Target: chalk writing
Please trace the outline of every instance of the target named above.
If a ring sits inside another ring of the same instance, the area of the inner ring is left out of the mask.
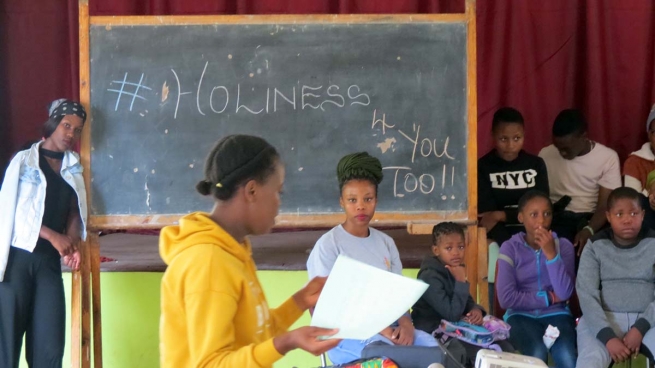
[[[119,90],[111,88],[106,90],[108,91],[117,93],[118,95],[116,100],[115,109],[114,111],[117,111],[122,97],[124,95],[132,96],[130,104],[129,111],[132,111],[135,99],[138,98],[145,101],[146,98],[138,94],[140,87],[149,90],[152,89],[142,84],[144,76],[142,72],[138,83],[127,82],[128,73],[126,72],[122,81],[114,80],[110,83],[116,83],[121,85]],[[125,85],[135,87],[133,92],[125,91]]]

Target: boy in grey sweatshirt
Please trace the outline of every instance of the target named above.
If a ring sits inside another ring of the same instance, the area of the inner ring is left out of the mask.
[[[644,213],[639,198],[640,194],[632,188],[622,187],[612,191],[608,198],[606,217],[612,227],[596,234],[584,249],[581,257],[576,286],[583,315],[577,328],[578,356],[576,367],[609,367],[611,361],[621,362],[642,352],[653,361],[651,352],[655,352],[655,262],[655,231],[648,229],[641,229]]]

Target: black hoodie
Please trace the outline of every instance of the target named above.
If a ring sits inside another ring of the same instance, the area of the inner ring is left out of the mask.
[[[438,327],[442,319],[453,322],[461,320],[463,316],[474,308],[480,309],[484,315],[486,313],[483,308],[475,303],[469,292],[469,282],[457,282],[442,262],[435,256],[430,256],[423,259],[417,278],[427,283],[429,287],[423,295],[416,303],[413,307],[412,313],[412,317],[415,328],[431,333]]]

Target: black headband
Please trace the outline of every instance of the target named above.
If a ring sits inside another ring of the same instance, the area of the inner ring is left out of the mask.
[[[250,172],[254,166],[260,163],[260,161],[264,159],[266,153],[270,151],[274,147],[268,146],[261,151],[256,155],[240,166],[235,169],[231,172],[224,175],[222,179],[214,185],[218,188],[222,188],[227,185],[231,185],[232,181],[237,178],[238,178],[245,172]]]
[[[61,103],[54,109],[50,115],[50,118],[54,118],[60,116],[71,115],[75,115],[81,118],[84,123],[86,119],[86,113],[83,106],[75,101],[66,100]]]

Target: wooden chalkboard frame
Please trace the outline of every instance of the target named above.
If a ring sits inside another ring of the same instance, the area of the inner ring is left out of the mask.
[[[465,0],[465,13],[459,14],[350,15],[276,15],[254,16],[89,16],[88,0],[79,0],[80,99],[91,116],[90,57],[89,33],[91,25],[102,25],[109,27],[116,25],[193,25],[222,23],[226,24],[325,23],[368,23],[385,22],[412,23],[427,22],[460,23],[466,25],[467,81],[467,119],[468,133],[467,156],[467,189],[468,209],[449,213],[377,213],[374,219],[376,226],[407,226],[408,232],[415,234],[428,234],[435,223],[446,220],[460,223],[467,226],[468,251],[466,252],[467,276],[470,283],[470,292],[477,296],[480,303],[488,306],[487,284],[485,276],[487,257],[487,247],[484,229],[477,229],[477,74],[475,0]],[[99,242],[97,229],[137,229],[158,228],[177,223],[181,214],[164,215],[144,215],[90,216],[88,221],[89,237],[81,248],[82,264],[79,271],[72,272],[72,344],[71,367],[91,367],[91,347],[93,346],[93,367],[102,368],[102,344],[99,259]],[[320,214],[292,215],[284,214],[278,217],[277,227],[330,227],[343,221],[343,214]],[[91,188],[92,167],[91,158],[91,131],[94,127],[90,116],[82,133],[81,148],[81,158],[86,188]],[[91,190],[87,190],[89,209],[93,201]]]
[[[80,84],[81,102],[90,107],[90,62],[89,27],[98,25],[106,27],[132,25],[185,25],[226,24],[283,24],[306,23],[318,24],[325,23],[428,23],[432,22],[447,23],[462,23],[467,25],[467,108],[468,130],[467,159],[467,197],[469,205],[467,210],[455,211],[445,213],[425,212],[377,212],[373,221],[376,226],[406,226],[411,233],[426,232],[422,225],[427,226],[445,220],[457,221],[466,224],[475,223],[477,214],[477,177],[476,173],[477,141],[476,135],[477,103],[476,91],[475,22],[472,1],[467,1],[467,13],[459,14],[381,15],[289,15],[239,16],[109,16],[89,17],[86,25],[81,24],[80,39]],[[175,224],[182,214],[146,215],[89,215],[89,227],[94,229],[160,228],[167,225]],[[276,226],[284,228],[331,227],[343,221],[343,215],[338,213],[296,214],[282,213],[278,217]],[[83,132],[81,149],[82,163],[85,169],[84,179],[88,189],[92,187],[91,179],[93,167],[91,160],[91,132],[93,128],[93,120],[91,115]],[[93,202],[92,191],[88,191],[90,209]]]

